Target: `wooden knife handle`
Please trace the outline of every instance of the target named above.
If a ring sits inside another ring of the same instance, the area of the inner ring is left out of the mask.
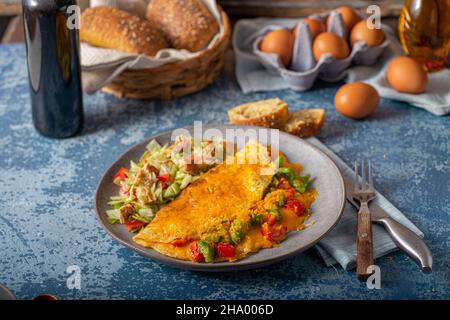
[[[367,202],[362,202],[360,209],[358,213],[357,234],[357,275],[359,280],[364,281],[372,274],[367,272],[369,266],[373,265],[373,257],[372,234],[372,224],[370,212],[368,208]]]

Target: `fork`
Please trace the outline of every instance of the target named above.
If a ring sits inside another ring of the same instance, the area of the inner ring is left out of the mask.
[[[366,175],[366,168],[364,160],[361,163],[361,180],[358,175],[358,161],[355,161],[355,172],[354,183],[353,198],[360,202],[360,208],[358,213],[357,232],[357,273],[358,279],[362,281],[367,279],[372,274],[368,272],[368,267],[373,265],[372,229],[372,224],[371,215],[368,204],[375,196],[372,173],[371,162],[368,160],[368,171]]]

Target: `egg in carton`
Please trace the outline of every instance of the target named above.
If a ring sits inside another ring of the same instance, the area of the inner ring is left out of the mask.
[[[345,26],[344,22],[340,13],[336,11],[333,11],[309,16],[309,18],[316,19],[320,19],[327,27],[327,32],[331,32],[344,39],[351,50],[348,56],[343,59],[336,59],[330,53],[322,54],[318,62],[314,57],[313,50],[313,38],[309,25],[301,20],[295,27],[297,35],[294,42],[291,62],[287,68],[282,62],[278,54],[263,52],[260,49],[260,44],[264,37],[268,32],[283,28],[278,26],[269,26],[264,30],[264,34],[258,37],[253,44],[253,52],[268,71],[273,74],[280,75],[288,84],[293,89],[299,91],[305,91],[312,87],[317,78],[327,81],[336,81],[342,78],[346,69],[352,64],[357,65],[373,65],[389,44],[386,36],[380,45],[370,47],[364,42],[359,41],[350,46],[349,35]],[[361,15],[359,15],[362,20],[366,19]],[[328,23],[325,22],[329,19]]]

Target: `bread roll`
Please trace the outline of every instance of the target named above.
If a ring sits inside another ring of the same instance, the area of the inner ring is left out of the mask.
[[[107,6],[114,7],[127,12],[131,14],[139,17],[143,19],[145,18],[146,9],[147,5],[147,0],[90,0],[90,7]]]
[[[85,9],[81,17],[80,39],[92,45],[100,47],[115,49],[126,52],[154,56],[160,49],[167,48],[168,44],[160,32],[153,28],[149,21],[133,16],[126,12],[112,7],[97,7]]]
[[[219,28],[216,20],[205,6],[200,0],[151,0],[147,10],[147,19],[156,27],[161,31],[171,46],[176,49],[184,49],[195,52],[205,48],[217,32]]]

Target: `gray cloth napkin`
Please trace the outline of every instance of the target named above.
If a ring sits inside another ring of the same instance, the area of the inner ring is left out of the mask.
[[[357,217],[355,208],[347,202],[341,219],[337,226],[318,243],[315,247],[325,262],[328,267],[338,263],[346,270],[354,268],[356,261],[356,233]],[[373,224],[373,248],[374,258],[380,257],[397,249],[397,247],[385,229],[377,224]],[[387,212],[391,217],[411,230],[422,238],[424,235],[406,216],[395,207],[380,193],[376,192],[376,197],[371,203],[375,203]],[[330,157],[338,167],[343,176],[352,179],[354,175],[353,170],[348,167],[342,160],[327,147],[316,138],[313,137],[306,140],[310,143],[318,148]]]
[[[386,37],[390,40],[390,44],[375,65],[367,66],[354,66],[348,69],[337,78],[327,80],[334,81],[343,80],[347,82],[362,81],[374,86],[382,97],[408,102],[412,105],[422,108],[436,115],[444,115],[450,113],[450,70],[446,69],[438,72],[429,73],[429,82],[425,93],[416,95],[399,93],[392,89],[385,79],[385,70],[388,61],[394,57],[402,54],[401,46],[390,28],[383,25]],[[289,87],[285,80],[279,75],[268,72],[260,62],[259,58],[253,53],[253,43],[263,28],[270,25],[277,25],[292,28],[298,19],[257,18],[240,20],[235,25],[233,36],[233,46],[236,58],[236,67],[235,71],[237,80],[243,92],[267,91],[288,89]]]

